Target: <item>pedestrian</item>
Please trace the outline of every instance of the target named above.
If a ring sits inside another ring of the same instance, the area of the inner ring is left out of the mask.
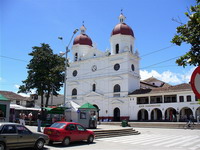
[[[37,117],[37,123],[38,125],[37,132],[41,132],[41,128],[42,116],[39,110]]]
[[[197,124],[199,124],[200,120],[200,118],[198,114],[197,116]]]
[[[191,114],[189,117],[190,123],[193,123],[194,125],[194,116]]]
[[[65,121],[66,120],[64,114],[61,119],[61,121]]]
[[[172,118],[172,122],[176,121],[175,120],[175,115],[173,113]]]
[[[12,114],[12,121],[15,122],[16,122],[15,114]]]
[[[52,119],[52,124],[56,122],[56,116],[53,116]]]
[[[0,121],[4,121],[4,111],[3,113],[2,109],[0,109]]]
[[[92,124],[92,128],[96,128],[97,120],[96,115],[94,113],[91,118]]]
[[[31,111],[28,115],[29,123],[30,126],[32,121],[33,116]]]
[[[25,127],[25,120],[26,116],[24,112],[22,111],[19,115],[20,117],[19,122],[20,120],[20,125],[24,125]]]

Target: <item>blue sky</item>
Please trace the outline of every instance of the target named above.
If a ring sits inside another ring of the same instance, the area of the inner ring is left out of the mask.
[[[31,58],[28,54],[32,51],[32,46],[40,46],[40,43],[48,43],[54,51],[54,54],[64,50],[69,41],[74,29],[81,27],[83,21],[87,30],[86,32],[97,46],[97,48],[103,51],[110,49],[110,45],[109,41],[111,32],[115,25],[119,22],[118,17],[120,15],[121,9],[123,9],[123,13],[127,18],[125,22],[133,29],[136,40],[135,41],[135,48],[139,51],[141,58],[140,66],[142,79],[144,79],[152,76],[169,83],[173,85],[188,82],[194,67],[187,67],[185,68],[177,66],[174,58],[185,54],[189,48],[189,45],[184,44],[181,46],[172,46],[170,42],[176,31],[176,27],[181,25],[171,19],[175,18],[186,24],[187,19],[184,14],[190,6],[195,4],[195,0],[139,0],[0,0],[0,22],[1,20],[0,28],[1,32],[0,39],[0,90],[4,90],[16,92],[18,91],[18,87],[27,77],[27,71],[26,67]],[[57,39],[58,35],[64,38],[63,42]],[[167,49],[161,50],[161,49],[168,47]],[[151,66],[151,65],[156,64],[158,65]],[[160,51],[153,53],[158,50]]]

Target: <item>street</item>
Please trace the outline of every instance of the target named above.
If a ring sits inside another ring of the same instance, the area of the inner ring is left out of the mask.
[[[60,143],[56,143],[50,146],[49,145],[45,145],[45,149],[48,150],[68,149],[81,150],[97,150],[101,149],[103,150],[107,149],[130,150],[134,149],[135,150],[200,150],[200,130],[182,129],[170,129],[148,128],[134,128],[137,130],[142,133],[139,135],[124,136],[108,138],[96,139],[93,144],[87,144],[87,142],[80,142],[72,143],[67,147],[63,147]]]

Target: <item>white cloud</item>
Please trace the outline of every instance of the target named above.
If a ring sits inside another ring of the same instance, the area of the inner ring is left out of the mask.
[[[140,70],[141,80],[144,80],[151,77],[154,77],[160,80],[173,85],[176,84],[185,83],[189,83],[191,76],[191,75],[195,68],[191,68],[188,72],[185,72],[181,74],[182,73],[175,73],[168,70],[169,71],[165,71],[161,73],[157,72],[156,70],[152,70],[149,72],[146,70]]]
[[[30,94],[22,93],[17,93],[20,95],[24,97],[30,97]]]
[[[15,88],[19,89],[20,86],[19,85],[15,85],[14,84]]]
[[[0,82],[5,82],[5,79],[1,77],[0,78]]]
[[[33,94],[37,92],[33,89],[33,91],[32,89],[30,93],[18,93],[20,95],[24,97],[30,97],[30,94]],[[20,85],[14,85],[14,87],[18,90],[14,93],[17,93],[18,92]]]

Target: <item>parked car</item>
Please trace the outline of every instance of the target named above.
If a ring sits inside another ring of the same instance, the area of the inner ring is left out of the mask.
[[[42,150],[44,146],[44,144],[49,142],[49,140],[48,136],[42,133],[34,133],[32,132],[24,126],[16,123],[2,122],[0,122],[0,150],[13,149],[18,148],[22,148],[29,147],[34,148],[37,150]]]
[[[92,143],[94,139],[95,136],[93,131],[88,130],[84,128],[81,124],[72,122],[65,122],[61,121],[63,122],[57,122],[53,124],[49,127],[45,127],[44,130],[44,134],[46,134],[48,135],[50,140],[49,139],[49,144],[53,144],[53,142],[62,142],[63,146],[66,146],[70,144],[70,142],[79,141],[87,140],[88,143]]]

